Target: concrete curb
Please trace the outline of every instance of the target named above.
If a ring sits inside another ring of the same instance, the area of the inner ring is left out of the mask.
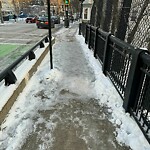
[[[1,125],[8,113],[16,100],[20,93],[21,93],[28,83],[28,82],[33,75],[37,70],[38,67],[41,63],[49,51],[49,46],[50,45],[46,46],[44,51],[43,52],[39,57],[37,60],[26,74],[20,82],[16,88],[8,99],[6,103],[3,107],[0,112],[0,125]],[[52,39],[52,46],[55,42],[55,39]]]

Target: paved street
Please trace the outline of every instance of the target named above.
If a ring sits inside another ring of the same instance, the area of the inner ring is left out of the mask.
[[[0,57],[0,72],[1,72],[12,63],[26,51],[36,43],[40,40],[46,35],[48,34],[48,30],[46,29],[39,29],[37,28],[35,23],[25,23],[25,21],[20,21],[18,22],[11,22],[3,24],[0,24],[0,45],[6,44],[17,45],[17,49],[16,49],[5,56],[4,57]],[[63,25],[64,24],[58,24],[54,26],[56,27],[54,28],[52,28],[52,34],[56,31],[60,29]]]
[[[38,29],[34,23],[32,24],[28,24],[24,22],[19,22],[15,23],[11,23],[2,25],[1,23],[0,28],[0,44],[3,43],[9,43],[13,44],[11,43],[18,44],[33,44],[40,40],[43,36],[48,34],[48,30],[46,29]],[[60,26],[62,25],[56,25],[56,29],[52,29],[52,33],[53,32]]]

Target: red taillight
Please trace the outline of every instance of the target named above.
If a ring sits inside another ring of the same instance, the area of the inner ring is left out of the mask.
[[[45,22],[45,24],[48,24],[48,22]]]

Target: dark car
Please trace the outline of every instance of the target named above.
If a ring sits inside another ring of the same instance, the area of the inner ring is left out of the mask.
[[[48,17],[39,17],[36,22],[37,29],[38,28],[47,28],[48,29],[49,28],[48,21]],[[54,28],[54,23],[52,19],[51,22],[51,28]]]
[[[29,15],[26,19],[26,21],[25,19],[26,23],[36,23],[36,20],[39,18],[37,16]]]
[[[60,17],[58,16],[51,16],[51,18],[54,22],[56,24],[60,24]]]
[[[25,18],[29,15],[22,13],[21,13],[17,16],[20,18]]]

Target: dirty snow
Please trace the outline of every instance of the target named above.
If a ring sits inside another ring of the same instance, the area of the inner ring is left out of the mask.
[[[0,150],[19,150],[27,139],[26,139],[32,132],[41,128],[44,129],[43,124],[46,125],[47,130],[37,132],[40,141],[42,141],[36,149],[45,150],[49,144],[50,146],[54,140],[52,136],[51,137],[47,136],[47,132],[52,133],[56,126],[56,122],[53,120],[60,120],[59,115],[52,111],[58,105],[57,95],[55,95],[59,93],[55,92],[60,88],[58,85],[64,84],[63,79],[65,75],[57,67],[52,70],[49,69],[49,56],[46,56],[42,64],[39,68],[37,73],[33,77],[25,89],[23,93],[21,93],[14,105],[10,111],[8,116],[1,126],[0,137]],[[150,146],[143,135],[139,128],[133,119],[126,113],[122,107],[122,101],[120,97],[112,84],[108,78],[103,75],[101,67],[99,62],[93,56],[93,52],[89,50],[87,45],[84,42],[84,38],[76,33],[76,34],[76,38],[80,43],[83,50],[85,56],[89,62],[89,64],[94,69],[93,73],[96,77],[90,82],[82,77],[77,78],[73,77],[68,78],[68,82],[66,82],[64,86],[65,87],[61,92],[68,96],[68,100],[71,96],[67,93],[69,92],[73,95],[76,94],[82,101],[83,97],[79,94],[81,93],[86,96],[90,99],[95,94],[94,98],[99,99],[98,103],[102,106],[106,106],[108,108],[108,112],[113,115],[109,119],[116,127],[116,139],[121,143],[123,143],[129,146],[134,150],[150,150]],[[49,121],[42,117],[42,113],[48,110],[51,106],[52,115],[50,117]],[[57,32],[56,36],[61,35],[61,39],[65,39],[62,33],[67,32],[68,29],[64,28],[58,32]],[[57,50],[62,48],[61,43],[54,46],[53,51]],[[58,107],[60,110],[67,105],[68,101],[67,100],[62,102],[64,105]],[[73,121],[78,122],[82,125],[82,121],[78,120],[78,118],[74,118]],[[94,137],[96,134],[91,131],[90,135]],[[84,84],[83,88],[78,89],[77,82],[80,87]],[[87,139],[86,135],[81,138],[86,141]],[[91,89],[95,89],[96,93],[91,91]],[[19,69],[25,69],[25,66]],[[10,94],[13,91],[9,90]],[[12,85],[13,88],[16,85]],[[38,125],[41,124],[41,126]]]

